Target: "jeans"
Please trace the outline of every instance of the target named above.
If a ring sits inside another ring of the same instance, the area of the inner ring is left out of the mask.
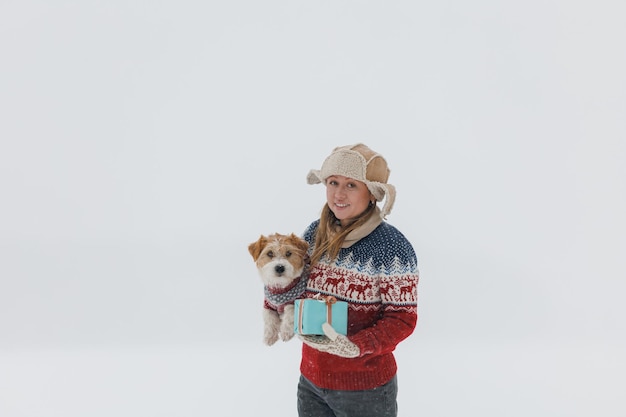
[[[395,376],[387,383],[379,387],[369,390],[356,391],[332,390],[319,388],[301,375],[297,393],[297,405],[299,417],[397,417],[397,377]]]

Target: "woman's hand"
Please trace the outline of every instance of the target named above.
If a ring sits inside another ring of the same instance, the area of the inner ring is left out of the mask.
[[[307,345],[319,351],[347,358],[355,358],[360,356],[360,350],[358,346],[353,343],[346,337],[337,333],[333,327],[327,322],[321,326],[326,336],[297,335]]]

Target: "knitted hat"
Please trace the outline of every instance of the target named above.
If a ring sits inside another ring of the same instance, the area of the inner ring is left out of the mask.
[[[323,163],[321,170],[310,170],[307,176],[307,180],[308,184],[313,184],[324,183],[329,176],[336,175],[348,177],[365,183],[370,191],[378,201],[386,200],[381,212],[381,217],[385,218],[392,208],[395,200],[396,191],[394,186],[387,183],[390,172],[385,159],[381,156],[362,143],[340,147],[336,147]]]

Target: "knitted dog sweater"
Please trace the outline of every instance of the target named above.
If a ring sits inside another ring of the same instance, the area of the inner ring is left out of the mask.
[[[417,321],[417,288],[419,277],[417,259],[412,246],[402,233],[394,227],[383,221],[376,229],[348,248],[341,249],[336,260],[332,261],[325,257],[309,269],[305,297],[313,297],[317,294],[332,295],[338,299],[348,302],[348,338],[360,348],[361,356],[356,358],[345,358],[322,352],[303,344],[300,368],[302,375],[321,388],[337,390],[363,390],[372,389],[388,382],[398,372],[393,352],[398,344],[413,332]],[[319,224],[319,219],[310,225],[303,235],[310,245],[309,254],[314,248],[315,232]]]
[[[279,313],[283,313],[286,304],[294,304],[294,300],[300,297],[304,292],[306,288],[306,279],[301,277],[285,288],[273,288],[266,286],[264,288],[264,307],[268,309],[274,310]]]

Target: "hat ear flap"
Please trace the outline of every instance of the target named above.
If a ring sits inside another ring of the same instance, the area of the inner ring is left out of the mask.
[[[385,219],[392,209],[395,202],[396,192],[396,190],[394,186],[390,184],[384,184],[383,186],[388,189],[387,190],[386,197],[384,206],[383,207],[381,215],[383,219]]]
[[[367,185],[369,190],[376,199],[378,201],[382,201],[385,197],[387,191],[383,184],[378,182],[368,182]]]
[[[371,182],[367,185],[370,191],[375,197],[377,201],[385,200],[383,207],[381,211],[381,216],[384,220],[392,209],[395,201],[396,194],[396,190],[394,186],[390,184],[386,184],[377,182]]]
[[[311,185],[313,184],[317,184],[322,183],[321,175],[321,171],[319,170],[310,170],[307,176],[307,183]]]
[[[367,187],[370,191],[375,198],[376,196],[376,201],[381,201],[386,200],[380,213],[380,218],[381,216],[384,220],[390,212],[393,207],[393,204],[396,200],[396,187],[390,184],[384,184],[380,182],[371,182],[367,184]]]

